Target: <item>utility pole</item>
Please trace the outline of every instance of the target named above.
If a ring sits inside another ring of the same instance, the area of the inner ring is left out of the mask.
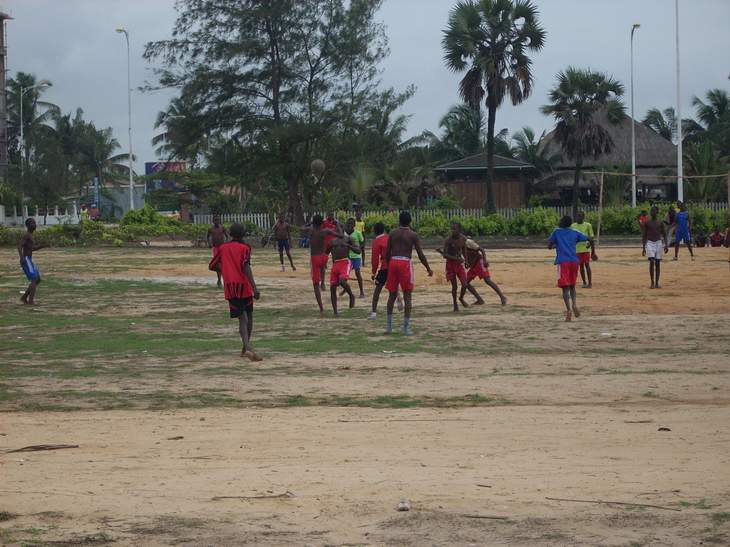
[[[6,80],[7,58],[6,27],[6,21],[13,19],[7,14],[0,11],[0,178],[7,179],[8,169],[8,140],[7,127],[8,117],[6,97]]]
[[[677,185],[678,201],[684,201],[683,176],[683,132],[682,123],[681,100],[680,56],[680,42],[679,33],[680,29],[679,12],[679,0],[675,0],[676,34],[676,82],[677,104],[676,114],[677,136],[678,140],[677,144],[678,148],[677,171],[678,176]]]

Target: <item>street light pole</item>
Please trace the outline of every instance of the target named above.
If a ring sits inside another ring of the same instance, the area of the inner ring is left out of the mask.
[[[632,157],[632,197],[631,201],[632,207],[636,207],[637,180],[636,173],[636,145],[635,126],[636,124],[634,110],[634,35],[636,30],[640,28],[640,24],[633,24],[631,32],[631,53],[630,57],[631,73],[631,135]]]
[[[134,197],[133,166],[132,131],[132,116],[131,97],[132,93],[131,84],[131,61],[129,37],[128,31],[123,28],[117,28],[115,32],[124,34],[127,48],[128,96],[128,128],[129,150],[129,182],[130,204],[130,210],[135,210]]]
[[[681,89],[680,66],[680,43],[679,32],[680,28],[679,17],[679,0],[675,0],[676,38],[676,80],[677,104],[676,115],[677,137],[677,172],[678,176],[677,183],[677,192],[679,201],[684,201],[683,176],[683,134],[681,104]]]

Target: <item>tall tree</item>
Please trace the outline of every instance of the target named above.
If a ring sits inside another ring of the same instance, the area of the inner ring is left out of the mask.
[[[532,62],[527,53],[540,51],[545,44],[546,33],[539,21],[537,7],[529,0],[463,0],[452,9],[442,42],[447,67],[456,72],[466,72],[459,85],[460,95],[472,108],[478,109],[484,99],[487,110],[487,160],[488,174],[486,186],[486,208],[491,211],[495,208],[493,187],[494,175],[495,134],[496,112],[508,95],[513,105],[519,104],[531,94],[533,82]]]
[[[706,94],[706,102],[694,96],[693,103],[696,109],[698,119],[704,126],[707,132],[706,136],[714,145],[721,155],[725,156],[730,155],[730,96],[725,90],[719,89],[711,89]]]
[[[653,108],[648,111],[642,122],[645,125],[664,138],[674,143],[677,141],[677,127],[676,112],[672,106],[661,111],[657,108]],[[697,140],[700,134],[704,132],[704,128],[691,118],[683,118],[682,123],[683,141],[692,143]]]
[[[624,105],[620,99],[624,92],[624,86],[616,80],[601,73],[569,67],[557,76],[557,84],[549,93],[550,104],[542,106],[542,112],[556,119],[555,137],[566,157],[575,161],[572,208],[574,217],[578,209],[581,172],[585,158],[597,158],[604,154],[610,153],[614,145],[612,138],[606,129],[600,123],[599,116],[605,116],[609,124],[619,124],[626,117]]]
[[[513,146],[516,158],[533,166],[539,176],[552,172],[556,164],[560,161],[561,157],[559,153],[552,153],[545,144],[545,130],[537,139],[535,131],[531,128],[527,126],[512,136]]]
[[[247,168],[268,179],[285,181],[289,208],[298,220],[303,220],[303,198],[310,162],[324,147],[323,142],[356,126],[364,111],[383,96],[374,89],[377,82],[377,64],[388,51],[383,27],[374,18],[383,0],[180,0],[172,39],[148,44],[144,57],[162,61],[167,68],[158,73],[162,87],[176,87],[194,108],[199,127],[208,134],[230,134],[240,145],[240,153],[250,156]]]

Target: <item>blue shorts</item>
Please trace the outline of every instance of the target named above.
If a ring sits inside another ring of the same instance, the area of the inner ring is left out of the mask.
[[[289,251],[290,249],[290,244],[288,239],[279,239],[278,241],[277,239],[278,250],[281,251]]]
[[[682,242],[689,243],[691,243],[691,236],[689,230],[686,230],[682,231],[677,231],[675,234],[675,242],[678,244]]]
[[[39,271],[33,262],[31,257],[25,256],[22,264],[22,268],[24,273],[29,281],[35,281],[40,279],[40,273]]]
[[[356,258],[350,258],[350,261],[352,269],[357,270],[361,269],[362,261],[363,260],[360,257]]]

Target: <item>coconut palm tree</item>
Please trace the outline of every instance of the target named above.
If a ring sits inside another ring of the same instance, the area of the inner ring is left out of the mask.
[[[538,10],[531,0],[462,0],[452,9],[442,42],[446,66],[454,72],[466,72],[459,85],[460,94],[464,101],[476,110],[484,99],[487,110],[487,160],[488,174],[486,188],[486,208],[493,211],[495,206],[493,188],[494,174],[495,134],[496,112],[508,95],[513,105],[519,104],[531,94],[533,81],[532,62],[527,53],[540,51],[544,46],[546,34],[538,19]]]
[[[619,124],[625,117],[625,107],[620,98],[624,92],[624,86],[613,78],[597,72],[569,67],[557,76],[557,84],[549,93],[550,104],[543,106],[542,113],[554,117],[556,124],[554,134],[565,156],[575,161],[572,208],[574,217],[577,212],[579,203],[579,186],[584,159],[610,153],[614,145],[612,138],[605,128],[599,123],[598,114],[605,116],[609,124]]]
[[[713,89],[706,93],[706,102],[696,97],[692,100],[696,109],[698,120],[705,126],[707,134],[706,137],[711,140],[719,151],[721,155],[730,155],[730,96],[725,90],[717,89]]]
[[[676,112],[672,106],[661,111],[657,108],[653,108],[648,111],[642,122],[645,125],[670,142],[676,143],[677,137],[677,129]],[[684,118],[682,122],[683,142],[691,142],[696,141],[704,131],[704,128],[693,119],[689,118]]]
[[[518,159],[533,166],[537,172],[538,177],[552,172],[556,164],[560,161],[561,157],[560,153],[549,153],[548,147],[544,146],[545,131],[542,132],[539,138],[536,138],[536,132],[531,128],[526,126],[512,136],[514,155]]]

